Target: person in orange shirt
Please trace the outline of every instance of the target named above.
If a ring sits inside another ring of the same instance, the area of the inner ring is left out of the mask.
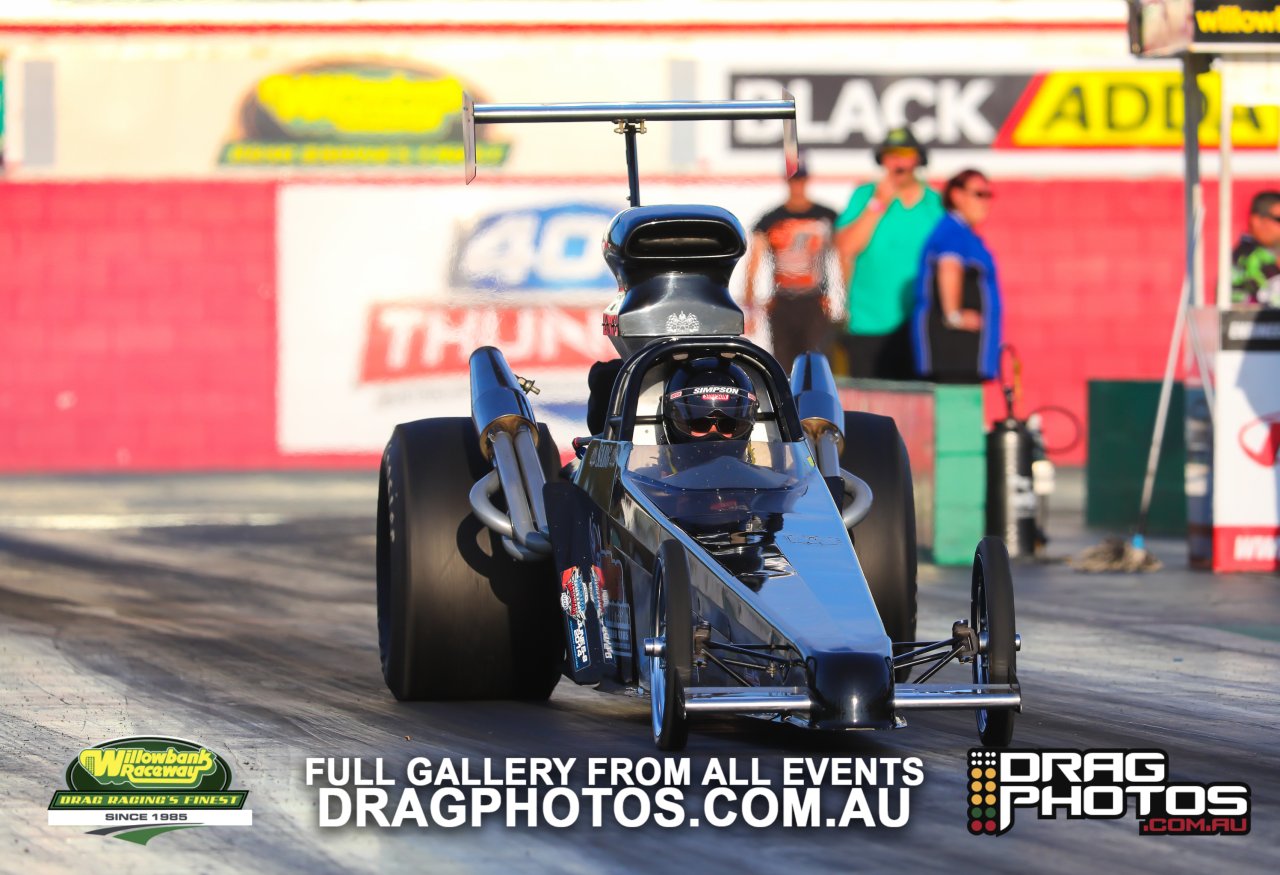
[[[757,306],[756,277],[762,260],[768,258],[771,263],[772,288],[766,306],[773,355],[788,374],[794,360],[802,352],[820,350],[824,345],[829,328],[828,284],[841,288],[840,277],[828,275],[838,270],[833,252],[834,210],[812,201],[807,194],[808,170],[802,162],[796,173],[787,181],[789,196],[784,203],[764,215],[755,225],[747,270],[744,307],[750,314]]]

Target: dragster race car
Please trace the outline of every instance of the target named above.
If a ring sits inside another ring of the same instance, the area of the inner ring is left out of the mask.
[[[550,432],[536,421],[525,380],[514,376],[499,348],[481,347],[470,358],[471,418],[429,418],[396,426],[382,458],[378,496],[376,566],[379,645],[385,682],[398,700],[546,699],[561,679],[650,700],[654,741],[665,751],[684,747],[691,720],[708,713],[748,715],[819,730],[894,729],[914,708],[974,709],[983,745],[1008,745],[1020,703],[1011,565],[1003,542],[987,537],[978,544],[972,568],[971,610],[942,640],[916,641],[917,559],[912,478],[905,445],[892,418],[843,410],[828,361],[815,351],[799,356],[789,377],[766,351],[743,337],[744,315],[729,296],[729,277],[746,248],[742,226],[728,211],[712,206],[640,206],[635,136],[654,120],[782,118],[789,167],[795,169],[794,100],[599,104],[474,105],[463,97],[468,182],[474,175],[474,124],[609,120],[625,136],[631,206],[615,216],[604,238],[604,258],[620,284],[603,326],[621,356],[600,432],[574,441],[577,459],[564,468]],[[972,683],[928,683],[953,659],[972,665]],[[750,413],[735,420],[722,414],[733,404]],[[715,378],[688,389],[690,373]]]

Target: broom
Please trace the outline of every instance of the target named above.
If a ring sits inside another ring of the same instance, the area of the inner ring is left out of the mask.
[[[1187,322],[1187,313],[1190,303],[1189,277],[1184,277],[1165,367],[1149,451],[1137,524],[1129,540],[1116,537],[1105,538],[1101,544],[1087,549],[1067,561],[1074,570],[1088,573],[1111,572],[1152,572],[1162,568],[1162,563],[1145,547],[1145,535],[1156,475],[1166,429],[1177,356]],[[1192,320],[1190,330],[1191,342],[1206,395],[1209,411],[1213,410],[1213,391],[1197,327]],[[1197,210],[1195,232],[1198,240],[1204,213]]]

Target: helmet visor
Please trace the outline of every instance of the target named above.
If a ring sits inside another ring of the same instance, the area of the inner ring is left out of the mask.
[[[672,426],[682,434],[694,439],[744,439],[749,435],[756,419],[758,403],[754,394],[734,386],[702,386],[679,390],[668,394],[668,415]]]

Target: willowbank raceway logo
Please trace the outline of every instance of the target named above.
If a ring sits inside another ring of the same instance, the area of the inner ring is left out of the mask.
[[[65,774],[67,789],[55,791],[49,807],[49,825],[92,826],[91,834],[106,835],[141,844],[165,832],[199,826],[252,826],[252,811],[244,808],[247,791],[230,789],[232,778],[230,766],[222,757],[202,745],[169,737],[143,736],[113,740],[82,750],[68,766]]]
[[[219,155],[220,165],[244,167],[455,167],[463,164],[462,107],[463,82],[452,74],[411,62],[374,59],[337,59],[310,63],[261,78],[243,99],[232,130]],[[476,160],[483,167],[501,166],[507,159],[510,144],[494,140],[491,131],[477,131]]]
[[[1034,810],[1040,819],[1117,819],[1125,817],[1132,801],[1140,835],[1246,835],[1251,829],[1251,792],[1247,783],[1174,783],[1169,780],[1168,754],[1160,750],[998,750],[973,749],[969,753],[966,789],[969,831],[975,835],[1001,835],[1013,828],[1016,809]]]

